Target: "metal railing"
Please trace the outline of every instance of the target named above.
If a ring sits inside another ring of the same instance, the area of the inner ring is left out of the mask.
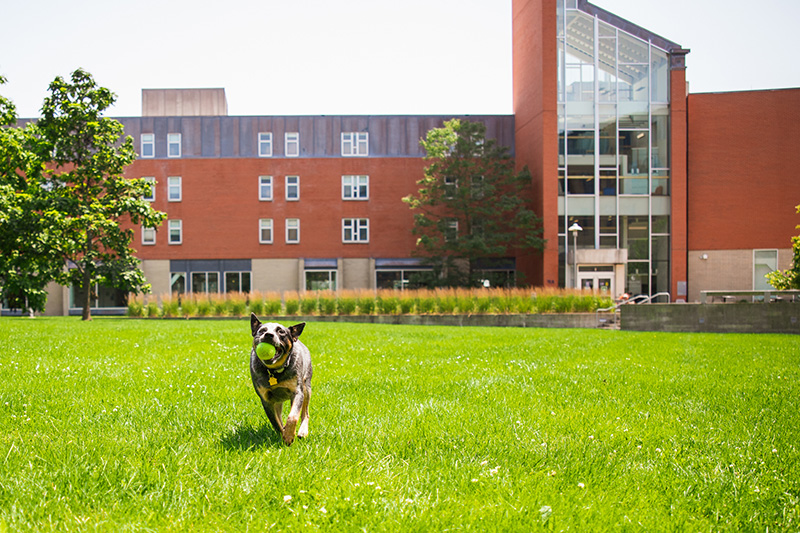
[[[611,325],[615,327],[619,324],[620,307],[624,305],[636,305],[653,303],[655,299],[663,297],[667,299],[666,303],[671,303],[671,296],[669,292],[661,292],[651,295],[640,294],[618,302],[613,306],[605,308],[600,308],[596,310],[596,315],[597,327],[602,327],[609,324],[608,318],[600,317],[601,313],[607,313],[613,311],[611,318]]]
[[[759,302],[800,302],[800,290],[780,290],[771,289],[767,290],[709,290],[701,291],[700,302],[709,304],[714,302],[715,298],[720,298],[723,303],[744,301]]]

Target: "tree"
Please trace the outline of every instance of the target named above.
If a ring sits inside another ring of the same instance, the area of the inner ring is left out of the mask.
[[[768,273],[766,277],[770,285],[779,290],[783,290],[800,289],[800,235],[791,238],[793,254],[792,265],[790,269],[782,271],[778,270]],[[796,208],[797,213],[800,213],[800,204]],[[795,228],[800,230],[800,224]]]
[[[33,122],[18,127],[16,109],[11,101],[0,95],[0,297],[13,309],[27,309],[31,312],[44,310],[47,297],[47,286],[55,277],[63,265],[50,245],[51,234],[48,230],[53,215],[43,207],[41,194],[44,164],[38,155],[41,150],[37,127]],[[0,78],[1,85],[6,79]]]
[[[81,68],[72,73],[70,82],[58,77],[49,85],[49,95],[45,98],[37,130],[40,137],[40,157],[49,162],[39,194],[44,198],[39,213],[47,214],[49,245],[59,260],[59,271],[55,278],[60,284],[77,287],[84,321],[91,318],[91,303],[95,293],[95,284],[135,293],[148,291],[149,287],[139,267],[139,262],[130,246],[134,235],[129,223],[152,227],[158,226],[166,215],[151,208],[151,204],[143,199],[149,185],[145,179],[125,179],[122,172],[136,159],[132,137],[123,137],[123,125],[116,120],[103,117],[103,113],[114,103],[116,96],[108,89],[98,86],[92,76]]]
[[[427,258],[432,265],[436,283],[452,286],[475,286],[484,276],[479,271],[515,252],[543,251],[545,243],[540,218],[528,207],[530,178],[527,168],[520,172],[515,171],[513,158],[495,140],[486,138],[486,126],[482,123],[454,119],[444,123],[443,127],[430,130],[421,142],[430,163],[425,169],[418,193],[402,198],[415,212],[413,234],[418,235],[417,254]]]

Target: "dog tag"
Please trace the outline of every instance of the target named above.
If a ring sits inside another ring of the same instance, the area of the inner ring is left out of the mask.
[[[275,377],[271,377],[270,376],[269,381],[270,386],[274,386],[277,385],[278,381]]]

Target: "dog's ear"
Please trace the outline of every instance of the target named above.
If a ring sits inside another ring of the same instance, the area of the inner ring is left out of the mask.
[[[294,341],[296,341],[301,334],[304,328],[305,324],[306,323],[301,323],[291,326],[289,329],[290,332]]]
[[[262,323],[260,321],[254,313],[251,313],[250,321],[251,325],[251,331],[253,336],[255,336],[258,330]]]

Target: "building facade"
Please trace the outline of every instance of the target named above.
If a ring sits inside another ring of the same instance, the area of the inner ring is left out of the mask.
[[[800,180],[795,171],[800,158],[800,89],[690,95],[686,77],[687,49],[583,0],[513,0],[513,115],[459,117],[484,122],[489,135],[514,153],[518,167],[528,166],[532,176],[534,210],[542,217],[547,247],[543,253],[513,256],[505,267],[535,286],[580,287],[616,295],[668,293],[672,301],[697,301],[703,289],[749,290],[766,288],[764,273],[791,265],[790,239],[800,219],[793,208],[800,202]],[[404,287],[423,266],[414,256],[413,214],[400,199],[416,190],[425,165],[419,140],[452,116],[228,116],[223,89],[143,90],[142,116],[119,119],[138,145],[139,157],[125,175],[153,180],[152,205],[169,216],[161,228],[137,228],[137,249],[146,275],[156,295],[174,292],[279,291]],[[48,310],[53,315],[71,312],[69,292],[54,290]],[[125,295],[106,294],[97,305],[117,307]]]

